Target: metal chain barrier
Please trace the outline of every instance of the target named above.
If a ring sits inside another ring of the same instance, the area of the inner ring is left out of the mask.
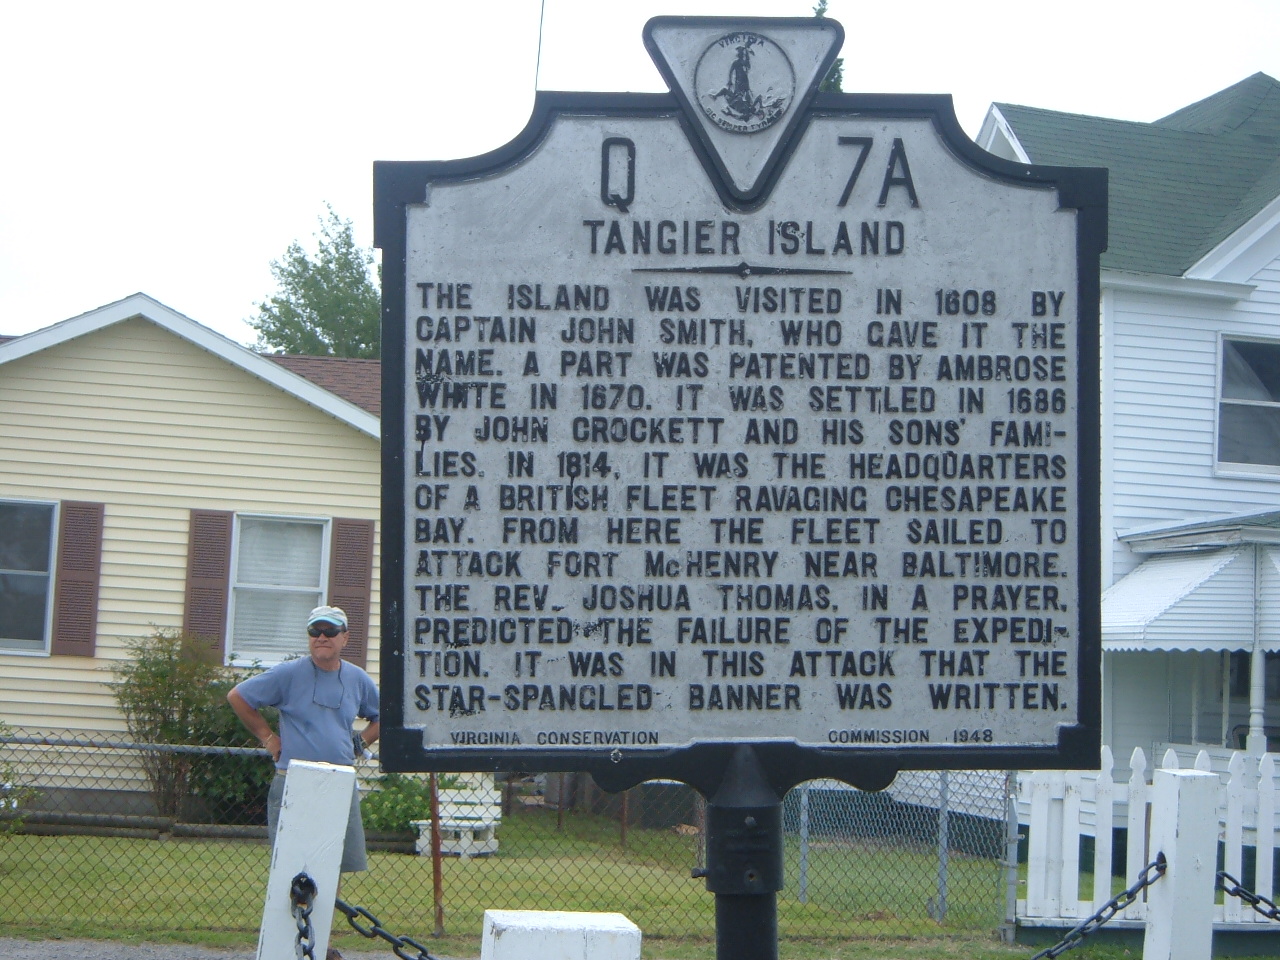
[[[310,960],[314,960],[315,936],[311,923],[312,907],[317,890],[314,880],[305,873],[299,873],[292,879],[290,893],[291,910],[296,922],[298,931],[295,947],[296,956],[300,959],[304,957]]]
[[[1162,851],[1154,861],[1143,868],[1134,884],[1110,900],[1092,916],[1073,928],[1055,945],[1035,955],[1031,960],[1043,960],[1056,957],[1080,945],[1083,940],[1109,921],[1117,914],[1132,904],[1143,890],[1156,882],[1167,871],[1167,861]]]
[[[1222,889],[1225,895],[1237,897],[1247,904],[1257,913],[1274,921],[1280,921],[1280,908],[1273,902],[1265,897],[1243,888],[1238,880],[1225,871],[1221,871],[1217,875],[1218,886]]]
[[[362,907],[351,905],[340,899],[335,899],[335,908],[345,915],[351,927],[368,939],[381,938],[391,945],[394,953],[402,960],[436,960],[422,944],[408,937],[398,937],[383,928],[378,918]],[[403,952],[406,946],[418,950],[417,954]],[[369,927],[362,926],[357,917],[368,921]]]

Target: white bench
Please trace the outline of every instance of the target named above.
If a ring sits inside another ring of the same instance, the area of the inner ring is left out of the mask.
[[[502,814],[502,792],[494,786],[492,775],[468,775],[468,782],[457,788],[439,789],[438,794],[442,854],[466,857],[495,853],[499,846],[496,830]],[[430,855],[430,820],[412,822],[419,833],[415,848],[419,855]]]

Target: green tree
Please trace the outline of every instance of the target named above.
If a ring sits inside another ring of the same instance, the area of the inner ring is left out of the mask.
[[[827,74],[819,85],[819,92],[843,92],[843,58],[839,57],[833,63]],[[819,0],[813,11],[815,18],[823,18],[827,14],[828,0]]]
[[[278,286],[276,293],[258,305],[258,316],[247,321],[258,333],[258,348],[279,350],[291,354],[369,358],[380,357],[380,294],[372,268],[374,261],[372,251],[356,246],[350,221],[340,218],[327,203],[328,216],[320,218],[320,230],[315,236],[318,246],[314,260],[297,240],[290,244],[282,259],[271,262],[271,270]]]

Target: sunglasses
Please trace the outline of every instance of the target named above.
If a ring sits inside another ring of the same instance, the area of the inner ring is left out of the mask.
[[[322,633],[327,638],[334,638],[340,633],[344,632],[342,628],[330,624],[323,627],[316,625],[309,626],[307,630],[308,635],[313,638],[319,637]]]

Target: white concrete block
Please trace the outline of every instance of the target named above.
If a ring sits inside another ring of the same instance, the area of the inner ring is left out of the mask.
[[[617,913],[498,910],[485,910],[480,960],[640,960],[641,930],[626,917]]]
[[[294,760],[289,766],[272,857],[257,956],[261,960],[296,956],[297,924],[293,916],[290,895],[292,879],[303,871],[316,883],[317,892],[312,905],[311,923],[315,938],[315,956],[324,957],[330,935],[348,816],[355,783],[354,768]]]

